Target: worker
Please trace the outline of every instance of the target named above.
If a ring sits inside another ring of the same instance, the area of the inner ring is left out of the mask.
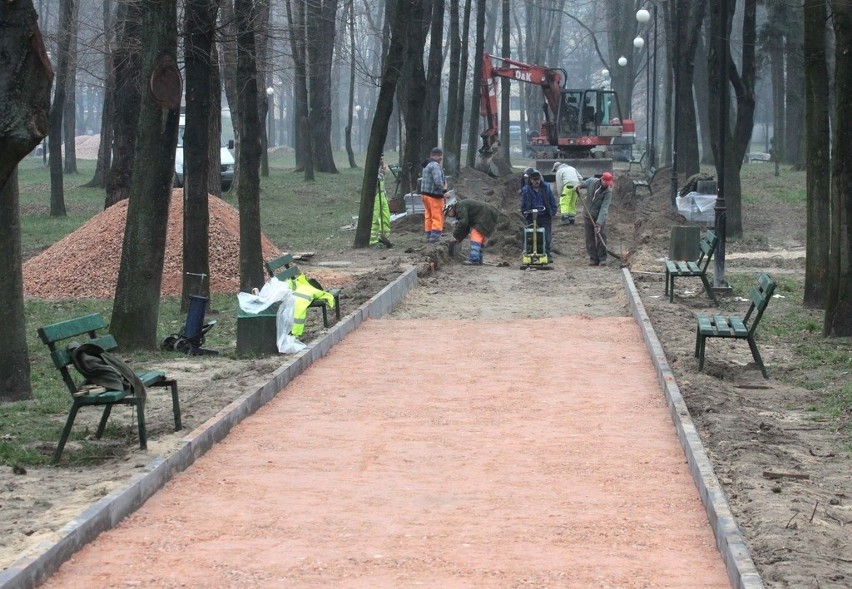
[[[552,246],[552,220],[557,210],[557,204],[549,183],[543,181],[541,173],[536,169],[529,173],[529,185],[524,186],[521,191],[521,212],[529,226],[533,223],[531,209],[543,209],[538,213],[536,221],[538,226],[544,229],[545,237],[545,253],[551,262],[553,257]]]
[[[590,258],[589,266],[607,266],[606,233],[606,221],[612,198],[613,175],[609,171],[602,173],[601,178],[591,177],[579,186],[586,191],[583,197],[585,240],[586,250]]]
[[[562,162],[555,162],[552,170],[555,174],[556,188],[556,194],[559,195],[559,204],[562,224],[574,224],[576,215],[576,204],[579,197],[579,192],[576,187],[582,182],[582,178],[576,168]]]
[[[472,199],[461,200],[448,202],[443,211],[445,216],[456,219],[453,235],[454,242],[450,244],[450,253],[453,254],[455,250],[454,246],[470,235],[470,250],[468,259],[462,262],[467,265],[479,265],[483,264],[482,250],[495,229],[500,213],[496,207],[488,203]]]
[[[373,214],[369,246],[376,247],[383,245],[387,248],[391,248],[393,244],[387,236],[390,234],[390,211],[385,189],[384,178],[387,172],[383,154],[381,154],[379,163],[377,187],[373,210]]]
[[[424,162],[421,185],[421,198],[424,205],[424,227],[427,241],[431,243],[439,243],[442,234],[444,221],[443,216],[444,196],[448,189],[448,184],[441,165],[443,158],[443,149],[435,146],[430,153],[430,158]]]

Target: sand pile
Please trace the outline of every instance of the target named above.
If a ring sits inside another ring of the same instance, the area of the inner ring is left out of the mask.
[[[119,269],[128,202],[124,200],[97,215],[87,223],[24,264],[23,273],[25,296],[48,299],[87,298],[113,298]],[[210,288],[213,293],[236,293],[239,289],[239,213],[233,206],[211,195],[209,199],[209,236]],[[183,191],[179,189],[172,193],[161,291],[163,295],[180,295],[182,286],[183,210]],[[262,236],[263,258],[270,259],[278,256],[282,253],[264,236]]]

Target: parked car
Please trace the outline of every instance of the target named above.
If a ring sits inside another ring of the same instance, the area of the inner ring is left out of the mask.
[[[220,166],[221,188],[223,192],[229,190],[234,180],[235,168],[235,161],[231,151],[234,147],[234,143],[233,139],[224,141],[224,132],[229,129],[224,127],[225,123],[230,124],[230,118],[228,114],[227,121],[223,114],[223,134],[220,140]],[[184,187],[184,159],[183,154],[185,123],[185,116],[181,115],[179,123],[179,133],[175,159],[175,164],[174,187]]]

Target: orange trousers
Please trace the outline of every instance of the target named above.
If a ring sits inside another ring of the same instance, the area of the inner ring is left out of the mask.
[[[422,199],[424,206],[424,230],[427,234],[436,230],[439,234],[443,232],[444,222],[443,213],[444,199],[423,195]]]

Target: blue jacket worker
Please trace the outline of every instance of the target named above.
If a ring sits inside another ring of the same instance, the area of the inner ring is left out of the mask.
[[[529,173],[529,184],[522,187],[520,209],[528,225],[532,225],[532,215],[529,211],[536,208],[545,210],[539,212],[536,220],[538,227],[543,227],[545,234],[545,250],[548,260],[552,260],[552,221],[557,213],[557,202],[549,184],[544,181],[540,172],[535,169]]]

